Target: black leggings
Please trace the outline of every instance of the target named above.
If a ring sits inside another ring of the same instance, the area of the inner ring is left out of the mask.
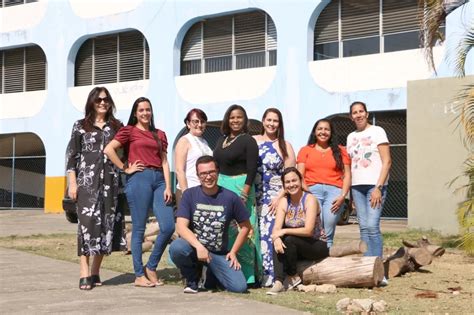
[[[297,260],[317,260],[325,258],[329,256],[329,250],[326,242],[309,237],[301,237],[290,235],[282,237],[282,240],[286,247],[283,254],[277,254],[275,250],[273,255],[275,279],[283,282],[286,276],[286,275],[293,276],[297,274]]]

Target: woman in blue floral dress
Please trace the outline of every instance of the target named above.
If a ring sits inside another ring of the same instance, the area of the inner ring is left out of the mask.
[[[284,195],[284,191],[282,190],[281,175],[286,167],[296,166],[295,155],[291,144],[284,139],[284,129],[282,115],[278,109],[274,108],[269,108],[264,113],[262,119],[263,129],[261,135],[254,136],[259,148],[259,156],[257,174],[255,181],[256,185],[256,195],[257,211],[259,218],[260,241],[263,265],[263,279],[262,286],[267,287],[272,285],[274,281],[273,262],[273,246],[271,235],[275,219],[275,212],[278,199]]]

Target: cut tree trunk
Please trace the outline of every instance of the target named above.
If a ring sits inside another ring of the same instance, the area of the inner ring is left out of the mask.
[[[368,247],[367,248],[367,244],[363,241],[359,240],[355,240],[348,243],[342,244],[338,244],[334,245],[330,248],[329,255],[331,257],[340,257],[357,254],[362,254],[366,252]]]
[[[413,269],[414,271],[414,265],[410,261],[407,248],[401,246],[397,251],[384,261],[385,276],[388,278],[392,278],[400,275]]]
[[[298,262],[298,273],[302,275],[303,284],[333,284],[339,287],[373,287],[378,285],[384,276],[384,270],[382,260],[378,257],[341,257],[339,258],[329,257],[317,262],[306,261]]]
[[[414,248],[426,248],[430,253],[433,257],[440,257],[445,253],[445,249],[439,246],[432,244],[426,236],[423,236],[422,238],[415,243],[412,243],[408,241],[402,240],[403,244],[407,247]]]
[[[410,258],[414,263],[415,265],[415,269],[418,269],[423,266],[431,264],[433,257],[431,253],[424,247],[419,247],[421,248],[408,248],[407,252]]]

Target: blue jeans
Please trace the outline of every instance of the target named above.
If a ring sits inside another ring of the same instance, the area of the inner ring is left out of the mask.
[[[331,210],[332,204],[335,199],[341,195],[342,189],[338,187],[332,185],[324,184],[316,184],[309,187],[310,192],[318,199],[321,210],[320,216],[321,218],[322,226],[324,229],[327,236],[327,245],[329,249],[333,244],[333,240],[337,223],[340,218],[344,204],[342,204],[335,214]]]
[[[374,185],[357,185],[352,187],[352,196],[355,204],[360,231],[361,239],[367,243],[368,249],[364,256],[374,256],[383,257],[383,240],[380,228],[380,218],[385,200],[386,200],[387,186],[384,186],[382,190],[382,202],[380,208],[372,208],[370,204],[370,196],[375,187]]]
[[[210,252],[211,260],[207,265],[214,276],[227,291],[238,293],[246,292],[247,288],[247,283],[243,273],[241,270],[236,270],[230,267],[225,255],[218,255]],[[191,282],[197,283],[198,281],[197,267],[199,262],[197,256],[195,248],[190,245],[186,240],[180,238],[173,241],[169,250],[171,258],[176,265],[178,267],[188,283]]]
[[[151,207],[158,222],[160,230],[155,242],[154,246],[146,267],[151,270],[156,270],[162,255],[175,229],[173,209],[165,203],[164,198],[165,182],[163,172],[159,170],[150,169],[146,169],[141,172],[136,172],[128,176],[125,190],[132,218],[132,233],[131,244],[133,264],[135,276],[139,277],[144,275],[142,257],[142,244],[148,216],[148,211]]]

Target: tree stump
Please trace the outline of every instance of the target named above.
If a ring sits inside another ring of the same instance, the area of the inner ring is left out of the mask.
[[[373,287],[378,285],[382,280],[384,276],[384,270],[382,260],[378,257],[341,257],[337,258],[329,257],[316,262],[306,261],[299,262],[297,267],[298,273],[302,275],[303,284],[333,284],[339,287]]]

